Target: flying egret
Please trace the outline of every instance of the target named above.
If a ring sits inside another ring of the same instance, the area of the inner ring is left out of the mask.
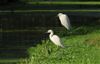
[[[58,16],[60,21],[62,25],[63,26],[67,29],[70,30],[71,28],[70,20],[69,19],[67,15],[62,13],[58,13]]]
[[[63,46],[61,41],[59,37],[60,36],[54,35],[54,34],[53,30],[48,30],[47,33],[51,33],[49,35],[50,40],[56,45],[57,45],[57,48],[59,46],[63,48],[65,47]]]

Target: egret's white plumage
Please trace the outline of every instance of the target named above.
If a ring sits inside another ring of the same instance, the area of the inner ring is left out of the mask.
[[[70,30],[71,28],[70,20],[69,19],[67,15],[62,13],[58,13],[58,16],[61,23],[66,29]]]
[[[49,37],[52,42],[56,45],[61,47],[64,48],[64,46],[63,46],[59,37],[60,36],[54,35],[53,30],[48,30],[48,33],[50,33]]]

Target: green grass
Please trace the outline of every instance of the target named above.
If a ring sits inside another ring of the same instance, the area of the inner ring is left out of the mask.
[[[16,10],[12,12],[16,12],[21,13],[30,12],[100,12],[100,9],[96,10],[92,9],[91,10],[87,9],[78,9],[74,10]],[[13,11],[7,10],[5,11],[0,11],[0,13],[4,13],[2,12],[7,13],[5,12],[9,13]]]
[[[44,5],[42,4],[51,5],[66,5],[64,4],[71,5],[100,5],[100,2],[94,2],[96,1],[92,2],[87,1],[85,2],[64,2],[66,1],[62,2],[56,2],[58,1],[52,2],[47,1],[43,1],[41,2],[29,2],[27,3],[38,5],[36,4],[41,5],[41,4]]]
[[[68,46],[72,46],[71,47],[65,48],[59,48],[57,51],[57,47],[50,41],[48,40],[41,42],[43,43],[36,46],[38,47],[31,47],[28,49],[29,57],[28,64],[100,64],[100,29],[98,30],[96,30],[83,35],[81,34],[77,35],[73,34],[75,35],[64,36],[61,38],[64,44],[64,45]]]
[[[5,59],[7,60],[3,59],[0,59],[0,63],[12,63],[23,62],[25,60],[21,59]]]

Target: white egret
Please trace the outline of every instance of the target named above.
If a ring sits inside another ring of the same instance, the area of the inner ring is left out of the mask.
[[[47,34],[48,33],[50,33],[49,36],[50,40],[56,45],[61,47],[64,48],[64,46],[63,46],[61,41],[59,37],[60,36],[54,35],[54,34],[53,30],[48,30]]]
[[[58,13],[58,16],[60,21],[62,25],[63,26],[67,29],[70,30],[71,28],[70,20],[69,19],[67,15],[62,13]]]

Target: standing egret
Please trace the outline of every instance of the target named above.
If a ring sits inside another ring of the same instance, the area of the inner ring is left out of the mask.
[[[70,30],[71,28],[70,21],[67,15],[62,13],[58,13],[58,16],[60,21],[62,25],[63,26],[67,29]]]
[[[64,48],[64,46],[63,46],[61,41],[59,37],[60,36],[54,35],[53,30],[48,30],[47,34],[48,33],[50,33],[49,36],[50,40],[56,45],[61,47]]]

